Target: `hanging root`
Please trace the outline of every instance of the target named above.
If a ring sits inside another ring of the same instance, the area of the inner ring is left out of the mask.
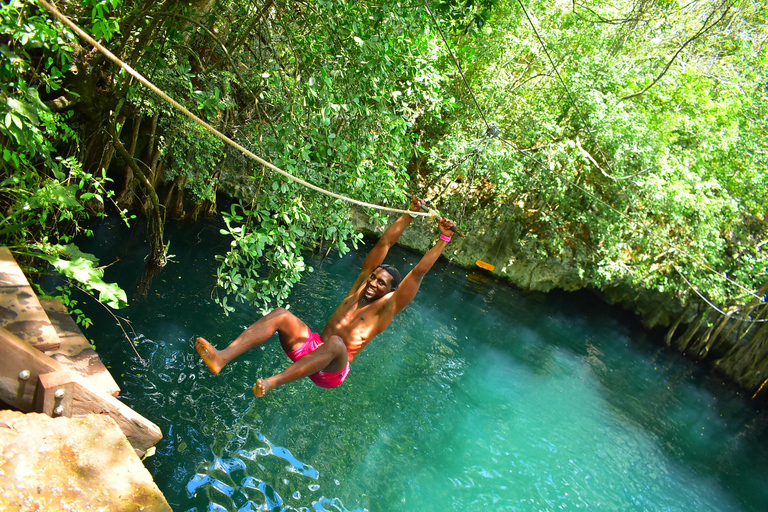
[[[768,381],[768,379],[766,379],[759,387],[752,397],[753,400],[760,392]]]

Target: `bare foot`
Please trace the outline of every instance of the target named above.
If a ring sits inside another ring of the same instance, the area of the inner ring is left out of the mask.
[[[195,347],[197,351],[210,370],[214,374],[218,374],[224,366],[222,363],[217,350],[208,342],[204,338],[198,337],[196,341]]]
[[[253,394],[257,397],[263,397],[269,390],[273,389],[272,385],[269,383],[269,379],[257,379],[257,383],[252,387]]]

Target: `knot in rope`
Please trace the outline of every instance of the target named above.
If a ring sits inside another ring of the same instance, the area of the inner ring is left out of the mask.
[[[488,138],[495,138],[499,136],[501,132],[498,126],[494,123],[490,123],[487,128],[485,136]]]

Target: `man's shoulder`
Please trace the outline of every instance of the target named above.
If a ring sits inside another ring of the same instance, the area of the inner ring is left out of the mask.
[[[377,304],[376,313],[380,316],[389,312],[394,311],[395,303],[393,297],[395,292],[393,291],[377,300]]]

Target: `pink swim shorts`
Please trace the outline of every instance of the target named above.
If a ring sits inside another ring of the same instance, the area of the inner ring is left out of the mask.
[[[327,372],[321,371],[308,376],[317,386],[328,389],[336,387],[343,383],[350,371],[350,365],[348,362],[345,368],[342,372]],[[295,362],[312,352],[322,345],[323,342],[318,333],[314,333],[310,330],[309,337],[300,348],[294,351],[285,351],[288,357]]]

